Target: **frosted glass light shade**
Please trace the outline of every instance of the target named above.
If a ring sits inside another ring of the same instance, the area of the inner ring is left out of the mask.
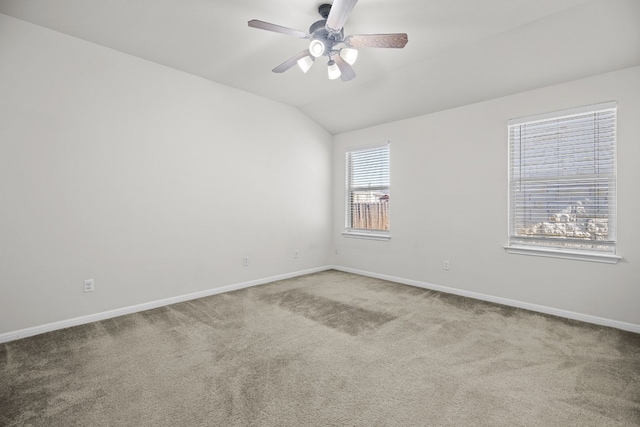
[[[338,78],[341,76],[341,72],[335,61],[331,60],[328,64],[328,75],[329,79],[333,80]]]
[[[344,48],[340,50],[340,55],[345,61],[346,62],[351,65],[355,64],[356,61],[358,56],[358,52],[356,49],[350,48]]]
[[[297,61],[297,63],[300,69],[305,73],[310,69],[314,62],[313,58],[309,56],[305,56]]]
[[[309,47],[309,51],[311,55],[317,58],[324,54],[325,50],[326,49],[324,44],[321,40],[315,39],[310,42]]]

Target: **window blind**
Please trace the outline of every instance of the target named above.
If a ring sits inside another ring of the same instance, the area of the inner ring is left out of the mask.
[[[615,252],[616,167],[615,154],[616,132],[616,103],[607,103],[589,108],[563,112],[555,116],[511,121],[508,127],[510,146],[510,245],[534,245],[576,250]]]
[[[389,144],[367,149],[346,152],[346,192],[347,198],[346,229],[372,230],[389,230],[389,197],[390,177]]]

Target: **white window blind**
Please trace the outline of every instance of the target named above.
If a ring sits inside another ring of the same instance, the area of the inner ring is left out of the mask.
[[[367,149],[346,152],[346,230],[366,230],[389,231],[390,157],[389,143],[385,145]]]
[[[616,168],[615,154],[616,136],[616,104],[612,102],[548,115],[510,121],[508,126],[510,146],[510,227],[509,246],[532,246],[577,252],[598,252],[615,254]]]

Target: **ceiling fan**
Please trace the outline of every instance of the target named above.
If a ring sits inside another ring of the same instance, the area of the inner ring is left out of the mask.
[[[334,0],[333,4],[321,4],[318,9],[322,19],[312,24],[308,33],[255,19],[247,22],[250,27],[276,32],[304,39],[310,40],[309,47],[290,58],[272,70],[276,73],[282,73],[297,64],[304,73],[308,72],[317,57],[328,56],[328,75],[330,80],[341,78],[342,82],[354,79],[356,74],[352,66],[356,61],[358,53],[357,48],[403,48],[408,42],[407,33],[349,35],[345,38],[343,26],[358,0]]]

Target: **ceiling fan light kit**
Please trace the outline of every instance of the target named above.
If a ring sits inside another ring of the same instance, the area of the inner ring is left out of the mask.
[[[314,58],[310,56],[306,56],[302,58],[300,58],[297,62],[297,63],[300,69],[305,73],[310,69],[314,62]]]
[[[317,58],[321,56],[325,53],[326,49],[325,45],[322,40],[316,39],[315,39],[310,42],[309,47],[309,51],[313,57]]]
[[[340,77],[341,76],[341,72],[338,66],[334,60],[330,60],[328,63],[328,77],[330,80],[334,80]]]
[[[322,18],[311,25],[308,33],[258,20],[252,20],[247,23],[251,27],[276,32],[304,39],[310,40],[308,50],[300,52],[272,70],[276,73],[282,73],[297,64],[305,74],[311,67],[315,59],[322,56],[328,56],[328,75],[331,80],[339,78],[343,81],[352,80],[356,75],[352,67],[358,56],[358,52],[355,48],[365,47],[374,48],[403,48],[409,40],[406,33],[385,34],[369,34],[344,36],[344,25],[349,15],[356,4],[358,0],[335,0],[333,4],[323,4],[319,6],[318,11]]]
[[[356,49],[350,48],[345,47],[340,50],[340,55],[348,64],[353,65],[354,65],[356,61],[358,56],[358,52]]]

